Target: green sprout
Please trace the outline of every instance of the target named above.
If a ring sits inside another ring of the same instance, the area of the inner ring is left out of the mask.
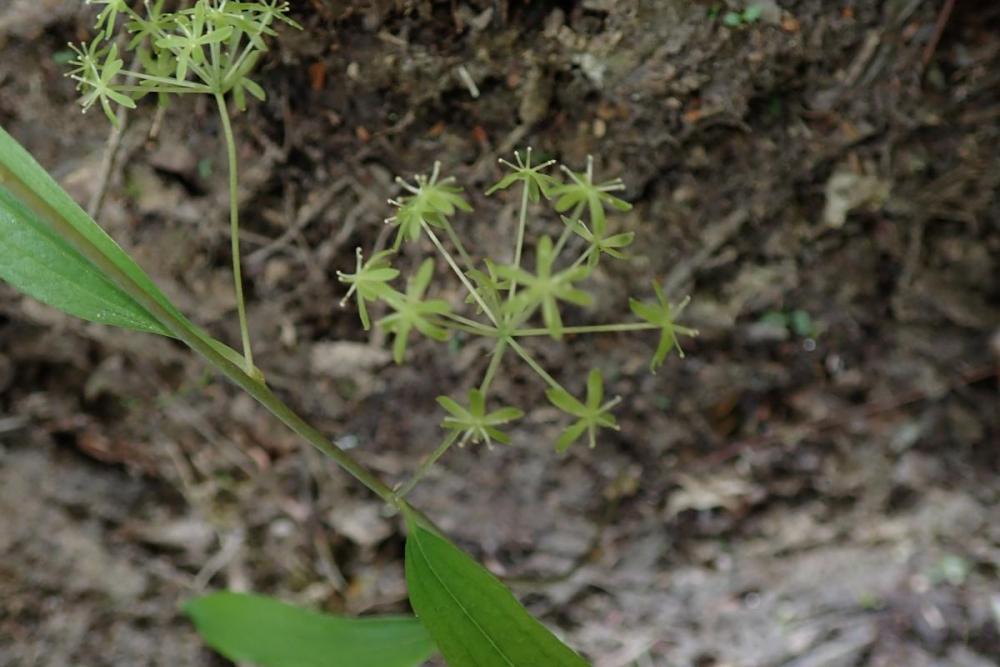
[[[589,445],[596,446],[598,430],[619,428],[611,411],[621,399],[604,402],[603,380],[599,371],[589,373],[585,400],[578,399],[537,360],[526,341],[539,335],[559,339],[569,335],[660,331],[660,341],[650,369],[660,367],[671,350],[681,351],[676,336],[698,333],[674,322],[686,302],[673,309],[656,285],[657,303],[650,304],[632,299],[631,306],[640,321],[564,326],[562,308],[589,306],[594,300],[585,283],[604,260],[625,260],[623,250],[634,240],[634,233],[611,229],[606,211],[628,211],[632,205],[613,194],[625,188],[620,178],[595,183],[593,159],[588,157],[586,170],[579,173],[563,168],[569,179],[565,183],[545,172],[554,162],[533,163],[531,150],[515,153],[513,162],[500,160],[511,171],[486,191],[489,195],[515,188],[520,197],[512,262],[495,257],[472,258],[450,220],[458,213],[472,210],[452,177],[442,177],[440,165],[436,163],[430,175],[417,175],[412,183],[396,179],[406,194],[390,201],[399,211],[386,222],[398,226],[395,245],[366,262],[358,255],[355,273],[340,273],[340,280],[350,286],[344,301],[355,294],[363,327],[369,327],[369,308],[377,304],[391,312],[377,321],[380,327],[394,335],[393,356],[398,364],[404,361],[408,339],[414,329],[434,340],[446,340],[451,331],[487,339],[492,346],[480,384],[469,391],[465,405],[447,396],[437,399],[446,413],[441,425],[447,433],[439,445],[395,492],[402,499],[452,446],[474,442],[510,442],[500,426],[523,416],[522,411],[510,406],[487,412],[491,388],[506,359],[513,357],[525,363],[546,385],[546,396],[572,420],[555,441],[556,450],[563,453],[586,432]],[[422,245],[412,242],[426,237],[464,288],[465,295],[452,306],[442,299],[424,299],[433,276],[433,260],[424,259],[402,295],[390,285],[400,274],[392,265],[397,253],[421,251]],[[547,200],[562,224],[558,240],[541,232],[532,248],[526,240],[528,214]],[[524,255],[533,254],[534,272],[521,267]],[[462,314],[459,306],[468,306],[469,314]]]
[[[723,23],[728,27],[733,28],[754,24],[759,21],[763,13],[763,7],[755,4],[747,7],[741,11],[730,11],[725,13],[722,18]]]
[[[136,107],[136,102],[148,95],[156,95],[161,105],[166,105],[171,95],[202,94],[213,97],[217,106],[226,145],[229,165],[230,231],[234,286],[242,341],[245,371],[255,373],[244,295],[240,258],[238,198],[238,172],[235,140],[230,120],[229,99],[240,110],[245,110],[247,94],[263,101],[266,96],[263,88],[248,77],[267,48],[264,38],[276,34],[273,26],[278,22],[298,27],[288,16],[289,4],[283,1],[237,2],[230,0],[196,0],[191,7],[170,11],[165,10],[165,0],[144,0],[139,12],[126,0],[86,0],[87,4],[101,6],[95,25],[98,34],[90,43],[72,47],[76,56],[71,62],[70,76],[76,83],[81,96],[80,103],[85,112],[98,104],[114,126],[119,126],[115,105],[129,109]],[[115,41],[115,31],[122,25],[131,38],[124,50],[135,55],[133,68],[126,68]]]

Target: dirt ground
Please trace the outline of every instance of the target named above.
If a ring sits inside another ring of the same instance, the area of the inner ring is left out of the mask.
[[[478,209],[465,231],[481,249],[510,239],[510,200],[479,195],[500,174],[495,160],[528,143],[578,168],[593,153],[602,173],[623,175],[636,208],[616,223],[638,234],[633,260],[598,273],[600,298],[587,319],[609,322],[627,315],[626,294],[645,294],[655,278],[675,300],[691,293],[688,322],[703,334],[654,376],[645,369],[656,339],[639,335],[538,344],[538,354],[569,379],[597,364],[624,402],[616,414],[623,430],[560,458],[548,446],[557,430],[541,386],[512,364],[496,391],[528,411],[508,449],[453,451],[412,498],[462,545],[511,583],[526,604],[598,666],[788,667],[909,666],[985,667],[1000,664],[1000,149],[1000,5],[990,1],[767,0],[757,23],[728,27],[724,15],[743,3],[676,0],[422,0],[294,2],[303,30],[276,45],[258,76],[271,97],[236,120],[244,178],[245,270],[258,357],[275,389],[362,460],[394,482],[413,469],[439,438],[434,395],[467,387],[483,369],[483,350],[415,343],[410,364],[397,368],[362,331],[335,275],[381,237],[394,175],[427,170],[435,159],[467,186]],[[173,343],[73,320],[0,287],[0,666],[226,665],[202,647],[177,606],[192,595],[221,588],[258,591],[330,611],[359,614],[406,610],[400,524],[371,496]],[[160,118],[150,106],[131,114],[99,219],[192,318],[231,342],[238,340],[228,264],[224,155],[211,107],[182,100]],[[87,37],[93,10],[73,0],[5,0],[0,6],[0,121],[83,203],[97,191],[109,128],[99,112],[81,116],[59,61],[68,41]]]

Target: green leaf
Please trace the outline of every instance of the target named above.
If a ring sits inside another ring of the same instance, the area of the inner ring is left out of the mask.
[[[604,392],[602,375],[598,369],[592,369],[588,376],[587,385],[587,404],[591,407],[596,407],[600,405],[603,399]]]
[[[36,198],[70,221],[73,227],[104,248],[107,254],[118,254],[121,267],[131,262],[124,253],[66,194],[4,130],[0,127],[0,277],[22,292],[69,314],[92,321],[147,332],[169,334],[161,324],[54,231],[31,205],[39,202],[23,201]],[[142,271],[132,264],[136,272]]]
[[[576,667],[588,665],[583,659],[560,641],[525,609],[499,580],[447,540],[419,525],[413,517],[407,514],[409,533],[406,544],[405,562],[406,576],[412,606],[451,667]]]
[[[184,606],[184,610],[194,623],[204,640],[214,649],[232,661],[248,661],[264,667],[415,667],[424,663],[435,651],[433,642],[420,622],[411,617],[342,618],[310,611],[261,596],[223,592],[195,599]]]
[[[0,189],[0,277],[11,285],[41,301],[70,314],[88,320],[141,331],[165,334],[166,332],[155,319],[75,251],[72,247],[39,222],[23,204],[4,189]]]
[[[561,410],[569,414],[577,416],[583,416],[587,414],[587,408],[580,402],[562,388],[551,388],[546,391],[547,398],[557,407]]]
[[[555,444],[556,451],[563,454],[573,443],[577,441],[588,427],[587,421],[580,420],[572,424],[562,431]]]

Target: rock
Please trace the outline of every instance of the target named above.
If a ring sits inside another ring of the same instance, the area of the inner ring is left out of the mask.
[[[866,175],[838,168],[828,179],[825,189],[826,202],[823,214],[823,220],[826,225],[833,228],[839,228],[844,225],[850,212],[866,205],[881,206],[889,196],[889,183],[874,176]]]
[[[328,516],[329,523],[336,531],[362,547],[369,548],[373,547],[387,538],[393,533],[393,529],[385,518],[381,516],[379,505],[371,502],[365,503],[358,502],[339,506],[333,509]]]
[[[337,341],[335,342],[320,342],[313,345],[311,353],[311,364],[315,373],[340,378],[350,378],[358,374],[366,374],[391,361],[391,355],[387,350],[367,344],[347,341]]]

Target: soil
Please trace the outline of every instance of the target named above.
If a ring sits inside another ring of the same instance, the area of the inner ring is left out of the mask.
[[[452,451],[412,498],[462,545],[508,581],[529,607],[599,667],[666,665],[749,667],[931,666],[980,667],[1000,664],[1000,198],[1000,6],[992,2],[767,0],[758,21],[729,28],[724,15],[742,3],[637,0],[523,1],[314,0],[294,4],[304,32],[284,35],[262,64],[258,79],[271,96],[235,121],[243,170],[245,269],[257,355],[276,391],[390,481],[401,480],[438,441],[436,394],[461,392],[484,369],[483,349],[414,342],[407,366],[394,366],[341,300],[336,271],[353,267],[354,249],[384,242],[393,175],[426,171],[436,159],[467,188],[477,209],[460,230],[485,250],[510,240],[512,200],[479,195],[500,173],[496,158],[528,144],[579,169],[593,153],[600,173],[625,177],[634,210],[614,222],[638,235],[632,258],[597,273],[600,298],[586,319],[607,322],[627,316],[627,294],[646,295],[656,279],[674,300],[692,294],[685,321],[703,334],[652,376],[646,367],[656,339],[641,334],[538,343],[537,354],[570,383],[597,365],[624,402],[616,412],[622,430],[560,458],[549,447],[557,430],[540,385],[512,363],[496,387],[499,397],[527,409],[511,447]],[[184,599],[214,589],[253,590],[329,611],[358,614],[406,610],[401,526],[374,498],[172,342],[74,321],[0,285],[0,666],[219,665],[178,610]],[[238,341],[228,265],[224,155],[211,106],[182,99],[161,116],[146,106],[128,120],[99,219],[191,317],[228,341]],[[59,60],[67,42],[87,37],[94,9],[72,0],[8,0],[0,8],[0,121],[83,203],[97,192],[109,127],[99,112],[81,116]]]

